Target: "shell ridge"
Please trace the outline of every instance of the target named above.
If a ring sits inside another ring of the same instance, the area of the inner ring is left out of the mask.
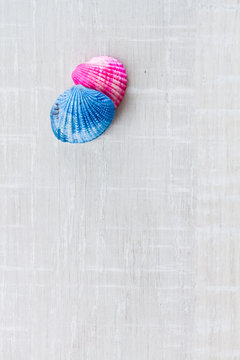
[[[101,112],[100,112],[98,107],[97,107],[93,104],[92,103],[92,107],[95,111],[96,115],[103,115],[101,116],[105,117],[106,111],[105,112],[106,107],[102,107],[101,110]],[[98,119],[99,118],[95,117],[94,116],[93,121],[95,128],[98,128],[100,124]]]
[[[104,118],[104,126],[108,126],[107,127],[111,124],[105,121],[106,115],[108,116],[111,115],[111,112],[115,113],[115,109],[114,104],[111,99],[106,96],[105,94],[98,92],[97,99],[98,97],[98,101],[101,101],[104,106],[101,107],[101,110],[100,108],[96,106],[96,102],[92,102],[92,107],[95,111],[95,114],[100,115]],[[94,117],[94,122],[96,129],[98,129],[102,127],[102,123],[100,123],[97,117]]]
[[[98,115],[102,115],[104,119],[105,113],[103,113],[103,109],[106,107],[102,107],[101,110],[102,110],[100,113],[99,108],[100,107],[96,107],[96,103],[95,105],[94,101],[91,101],[91,103],[90,102],[91,94],[87,100],[86,98],[86,102],[88,103],[90,109],[90,104],[91,104],[91,108],[95,110],[95,114]],[[92,114],[90,114],[92,121],[94,125],[93,131],[95,132],[101,127],[101,123],[99,121],[97,117]]]
[[[95,83],[95,84],[99,84],[98,90],[103,93],[104,93],[114,101],[115,100],[116,102],[119,95],[119,94],[123,96],[124,95],[124,91],[126,89],[126,85],[124,90],[119,90],[114,87],[113,84],[111,89],[111,84],[105,83],[105,87],[102,87],[100,82],[98,81],[100,80],[96,80]],[[83,84],[88,87],[90,88],[95,85],[94,84],[93,80],[89,80],[89,82],[87,85],[85,81],[84,80]]]
[[[72,116],[72,133],[74,138],[78,137],[77,136],[77,132],[79,132],[81,127],[79,119],[81,117],[81,113],[80,112],[81,108],[78,107],[78,105],[80,102],[81,92],[75,92],[73,99]]]
[[[59,118],[58,127],[57,129],[54,125],[55,134],[58,138],[59,135],[61,138],[62,134],[62,130],[61,132],[62,127],[64,127],[66,116],[66,109],[70,101],[68,98],[67,100],[65,95],[64,97],[62,93],[58,98],[56,102],[59,106],[60,109],[59,114]],[[63,107],[60,106],[63,102]],[[70,89],[66,91],[69,93],[69,92]],[[52,122],[52,126],[53,128],[53,124]],[[58,135],[58,136],[56,135],[57,133]]]
[[[88,93],[86,90],[86,94],[87,96],[82,96],[82,100],[85,106],[85,112],[83,112],[83,137],[84,141],[86,139],[86,135],[85,132],[89,129],[91,128],[91,124],[90,119],[92,122],[92,116],[90,112],[89,111],[90,106],[91,108],[91,104],[89,104],[88,98]],[[92,132],[92,129],[91,130]]]
[[[111,81],[120,87],[123,86],[123,88],[126,87],[127,82],[126,78],[122,78],[119,76],[115,74],[114,76],[110,76],[112,75],[109,73],[104,76],[104,74],[99,72],[100,73],[94,72],[94,73],[99,76],[97,77],[101,79],[99,80],[105,80],[107,82]],[[88,74],[88,78],[90,77]]]
[[[71,99],[73,98],[69,97],[69,99],[66,105],[65,110],[65,116],[64,121],[61,127],[60,126],[60,130],[64,135],[64,131],[65,129],[68,133],[69,128],[68,124],[69,120],[70,120],[72,124],[70,125],[73,125],[72,118],[70,115],[71,113],[72,108],[73,108]],[[73,90],[76,90],[72,88],[71,87],[70,92],[74,99],[76,92]]]
[[[75,70],[75,72],[79,75],[81,72],[87,76],[91,73],[98,75],[102,74],[100,75],[103,76],[101,77],[114,75],[114,77],[118,76],[122,81],[126,81],[127,77],[125,70],[121,71],[121,70],[116,71],[116,68],[111,69],[107,69],[103,67],[98,69],[97,69],[94,67],[89,69],[89,68],[82,67],[79,65]],[[113,75],[113,70],[115,70]],[[102,71],[99,71],[100,70]]]

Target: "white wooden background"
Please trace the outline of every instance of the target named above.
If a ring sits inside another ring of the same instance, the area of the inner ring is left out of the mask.
[[[0,0],[0,7],[0,325],[0,359],[10,360],[240,360],[240,0]],[[128,92],[111,126],[103,136],[91,143],[75,145],[60,143],[53,135],[50,128],[49,111],[56,97],[72,85],[71,72],[77,64],[98,55],[109,55],[119,58],[126,66],[129,78]]]

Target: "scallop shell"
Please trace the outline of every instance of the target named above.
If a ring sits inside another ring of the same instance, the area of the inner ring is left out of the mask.
[[[115,110],[114,104],[110,98],[98,91],[86,88],[80,84],[67,90],[57,98],[51,110],[50,117],[53,132],[58,139],[64,142],[77,143],[82,143],[90,141],[101,135],[108,127],[111,123],[114,116]]]
[[[121,63],[116,59],[112,57],[104,56],[94,57],[89,61],[85,63],[79,64],[76,68],[72,73],[72,78],[75,84],[80,84],[88,88],[91,88],[101,92],[108,96],[114,103],[116,109],[121,102],[124,95],[127,85],[127,75],[125,69]]]

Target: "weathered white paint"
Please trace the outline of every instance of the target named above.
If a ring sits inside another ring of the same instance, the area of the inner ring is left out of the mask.
[[[8,360],[240,360],[240,145],[240,1],[231,0],[0,0],[0,101],[1,113],[0,146],[0,359]],[[105,134],[94,142],[82,145],[63,144],[56,140],[50,129],[49,113],[51,105],[59,93],[72,85],[71,71],[77,64],[94,56],[107,54],[117,57],[126,65],[129,76],[128,92],[111,126]]]

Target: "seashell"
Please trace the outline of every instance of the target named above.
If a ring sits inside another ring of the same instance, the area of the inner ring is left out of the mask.
[[[90,141],[101,135],[108,127],[111,123],[114,116],[115,110],[114,104],[110,98],[98,91],[86,88],[80,84],[67,90],[57,98],[51,110],[50,117],[53,132],[58,139],[64,142],[75,143],[82,143]]]
[[[93,57],[90,61],[80,64],[76,68],[72,73],[72,78],[75,84],[80,84],[88,88],[91,88],[106,94],[114,103],[116,109],[121,102],[124,95],[127,85],[127,75],[125,69],[121,63],[116,59],[112,57],[105,56]]]

